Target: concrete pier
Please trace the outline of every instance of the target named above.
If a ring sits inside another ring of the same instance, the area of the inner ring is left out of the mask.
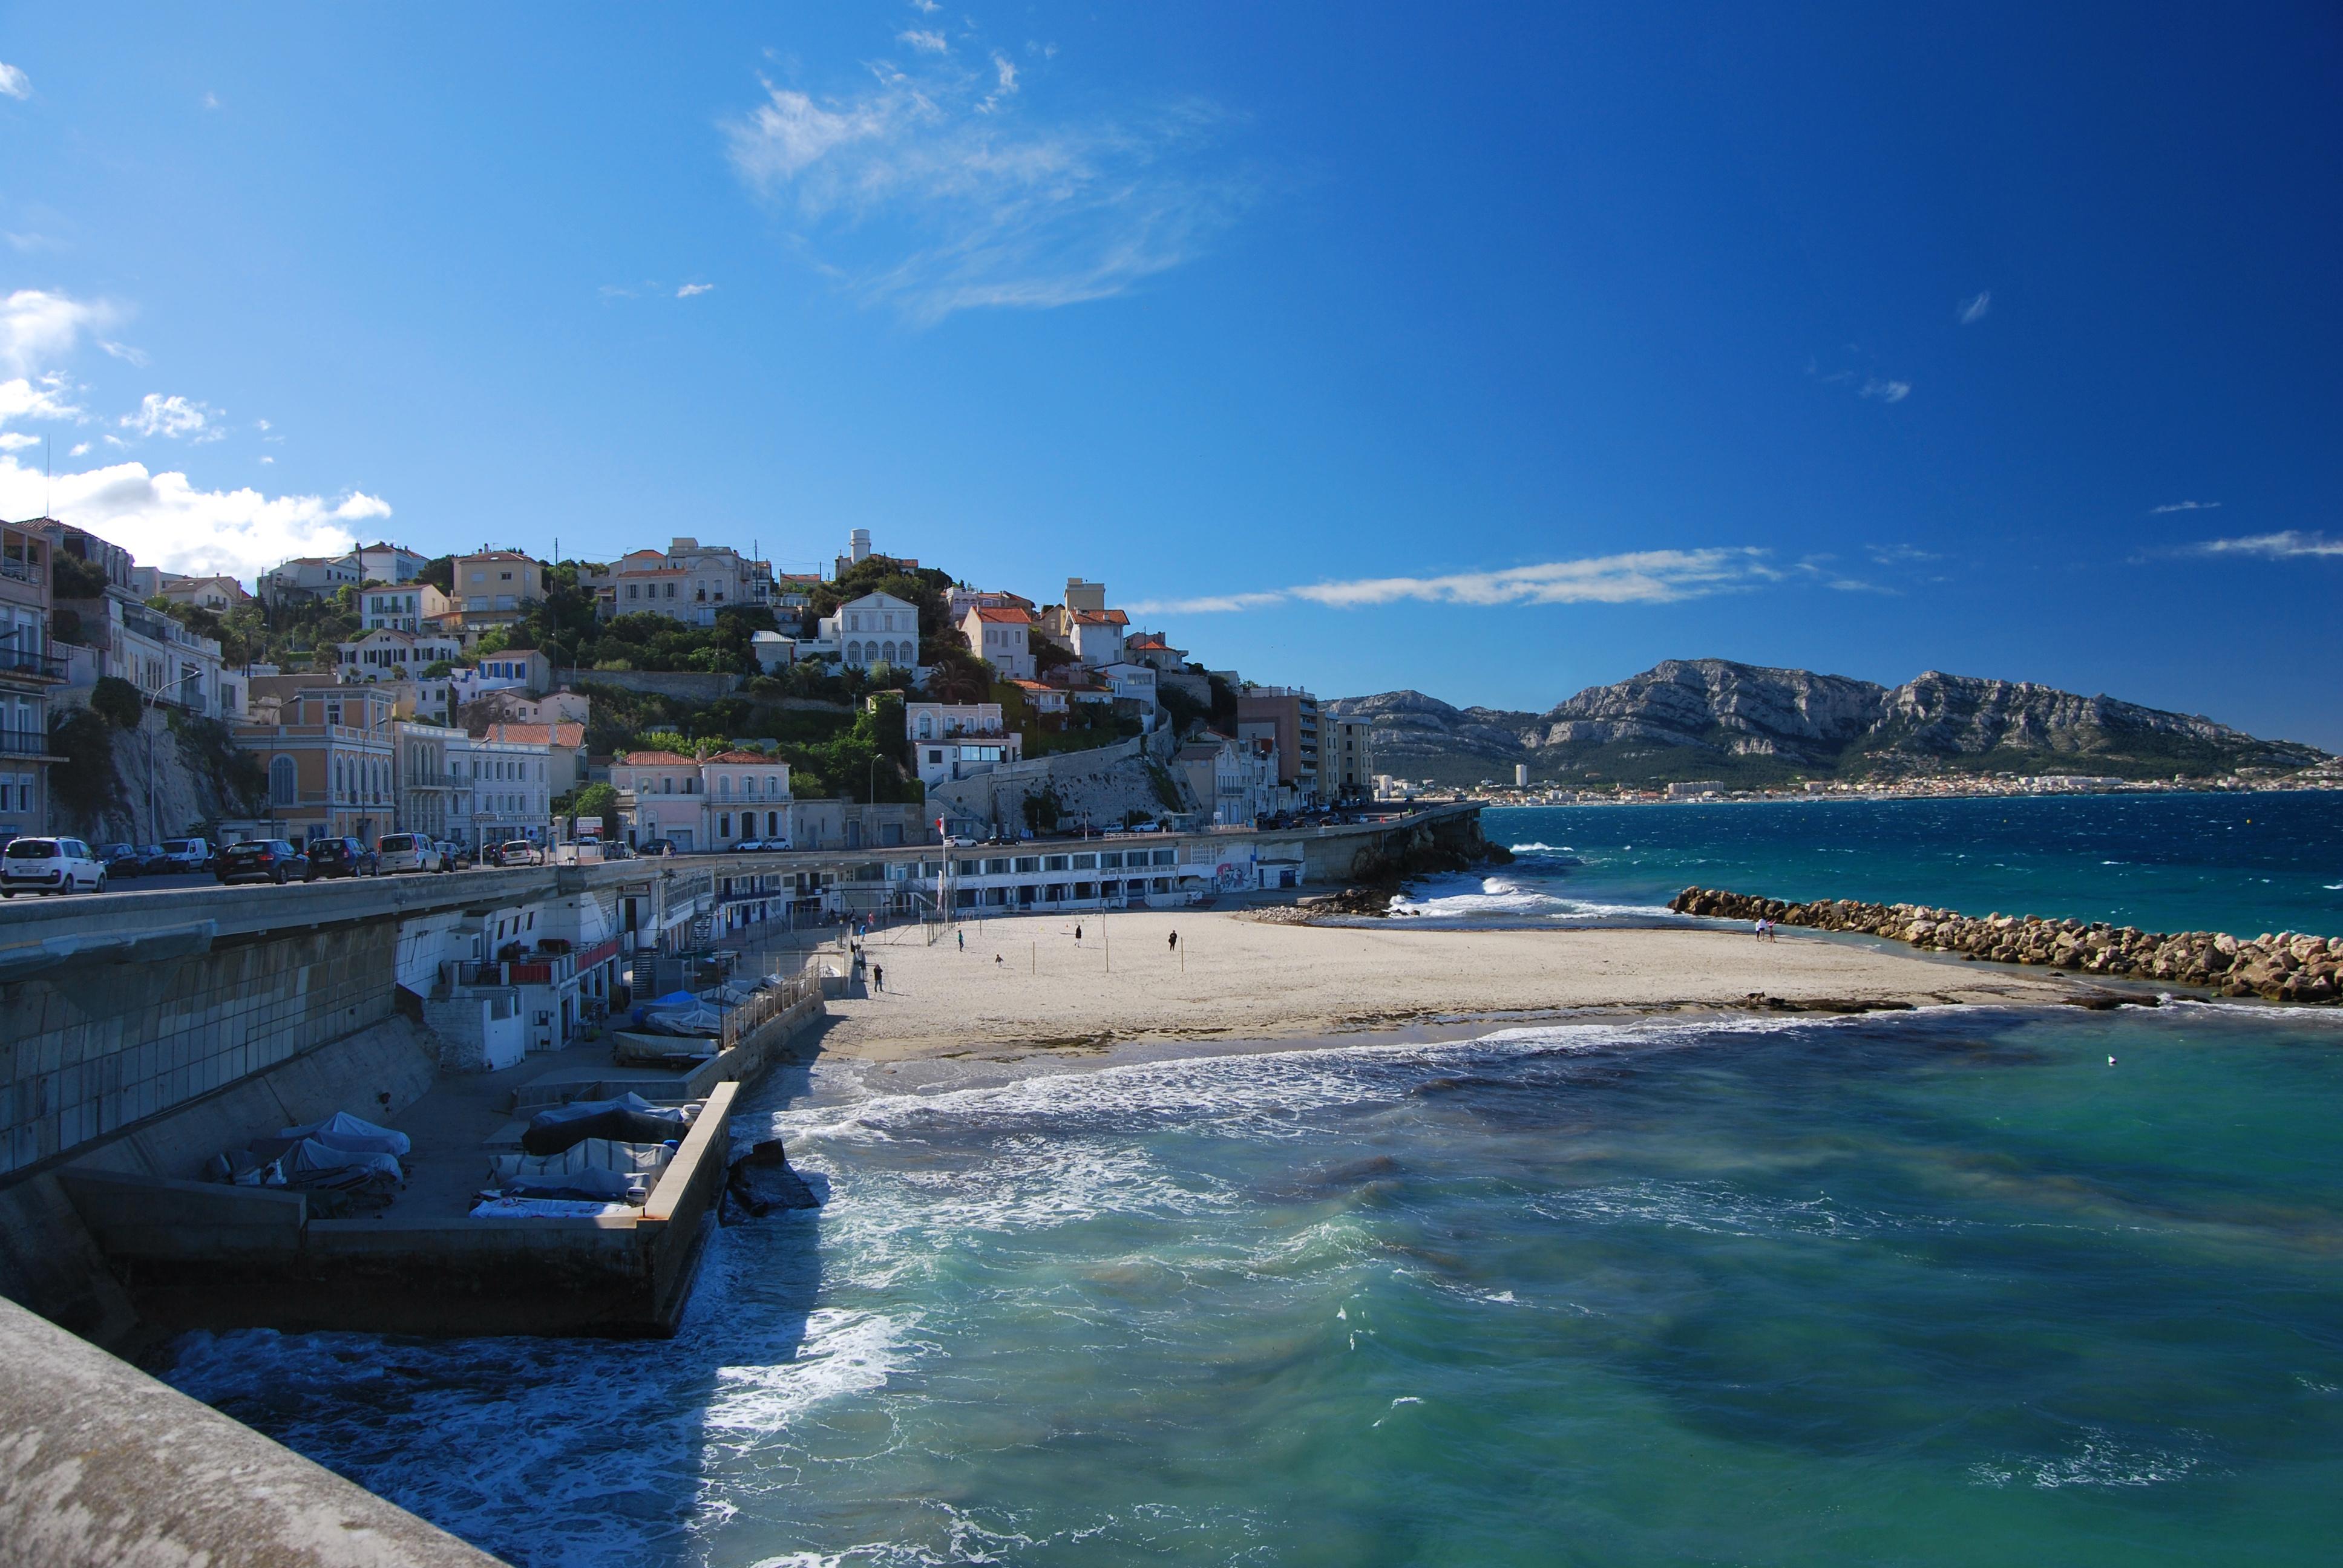
[[[5,1300],[0,1300],[0,1558],[15,1568],[498,1568],[498,1561]]]

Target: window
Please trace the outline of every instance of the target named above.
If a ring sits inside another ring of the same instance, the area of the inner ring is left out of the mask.
[[[1097,865],[1101,869],[1117,869],[1123,865],[1123,855],[1120,852],[1104,852],[1098,857]]]
[[[283,806],[296,803],[297,786],[297,766],[293,759],[286,755],[275,758],[270,766],[270,797],[273,804]]]
[[[918,722],[918,739],[924,739],[933,738],[933,716],[922,713]]]
[[[1176,863],[1176,849],[1156,849],[1151,852],[1151,863],[1155,865],[1172,865]]]
[[[767,776],[767,795],[777,799],[782,795],[781,776],[777,774]]]
[[[1038,857],[1029,856],[1015,857],[1015,873],[1030,873],[1038,872],[1040,869],[1040,860]]]
[[[671,582],[666,584],[664,597],[672,600],[676,596],[676,585]]]
[[[639,585],[629,583],[628,587],[627,598],[631,600],[639,598]]]
[[[1043,869],[1050,871],[1063,871],[1069,869],[1069,856],[1061,854],[1045,857]]]
[[[939,748],[930,748],[928,752],[928,759],[930,764],[940,764],[944,759],[944,751]]]
[[[719,813],[719,835],[728,838],[732,836],[731,830],[732,818],[730,812]]]
[[[1072,857],[1071,865],[1073,869],[1095,869],[1099,863],[1099,857],[1093,854],[1079,854]]]
[[[719,779],[719,792],[720,796],[729,799],[732,793],[732,780],[729,775],[721,775]]]

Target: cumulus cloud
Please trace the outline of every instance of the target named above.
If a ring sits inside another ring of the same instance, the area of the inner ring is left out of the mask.
[[[247,582],[289,556],[345,552],[358,531],[371,532],[391,508],[378,498],[355,492],[334,499],[317,496],[268,496],[252,488],[199,489],[181,472],[151,473],[142,463],[126,462],[81,472],[58,474],[47,485],[51,512],[130,550],[140,563],[175,571],[235,576]],[[0,457],[0,516],[35,516],[42,508],[43,478],[37,467],[22,466],[14,457]]]
[[[1866,381],[1859,390],[1859,396],[1867,398],[1875,398],[1888,404],[1898,403],[1909,396],[1912,389],[1911,384],[1906,381],[1874,378]]]
[[[0,301],[0,368],[22,376],[50,369],[71,352],[81,334],[112,320],[115,312],[104,303],[76,300],[65,295],[42,290],[20,288]]]
[[[121,417],[117,424],[146,437],[189,438],[198,443],[219,439],[226,432],[211,423],[219,411],[179,395],[164,396],[151,393],[145,396],[137,411]]]
[[[1215,150],[1232,116],[1204,100],[1127,109],[1111,116],[1050,117],[1032,115],[1015,64],[996,49],[981,69],[926,54],[913,65],[877,64],[863,90],[827,97],[766,82],[764,102],[722,128],[740,180],[792,222],[794,240],[821,268],[870,303],[888,305],[921,324],[978,307],[1045,308],[1113,297],[1196,256],[1248,199],[1244,181],[1217,165]]]
[[[676,298],[689,298],[712,291],[716,286],[704,283],[690,283],[679,286],[676,291]]]
[[[2343,540],[2328,539],[2324,534],[2288,530],[2268,534],[2207,540],[2185,548],[2183,553],[2202,556],[2242,556],[2272,559],[2314,557],[2343,557]]]
[[[2157,506],[2150,508],[2150,515],[2160,515],[2181,512],[2219,508],[2222,504],[2217,501],[2208,503],[2191,500],[2185,500],[2179,502]]]
[[[1167,614],[1243,610],[1294,599],[1343,608],[1408,601],[1481,606],[1604,603],[1670,603],[1782,578],[1785,574],[1767,564],[1762,549],[1734,548],[1635,552],[1431,577],[1399,576],[1322,582],[1278,589],[1132,605],[1135,613]]]
[[[29,96],[31,87],[28,76],[22,69],[4,62],[0,62],[0,95],[21,100]]]
[[[0,452],[10,452],[25,449],[41,444],[41,437],[20,432],[0,431]]]
[[[1989,291],[1980,291],[1977,295],[1962,302],[1958,307],[1957,317],[1959,324],[1964,326],[1972,325],[1981,320],[1990,312],[1992,296]]]

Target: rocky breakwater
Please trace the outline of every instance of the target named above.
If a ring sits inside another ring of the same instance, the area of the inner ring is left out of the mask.
[[[1916,904],[1885,905],[1841,900],[1800,903],[1694,886],[1679,894],[1669,906],[1678,913],[1754,922],[1762,917],[1785,926],[1868,934],[1986,960],[2046,966],[2103,977],[2197,986],[2228,997],[2256,996],[2277,1001],[2334,1006],[2343,995],[2343,940],[2285,932],[2247,939],[2206,931],[2167,933],[2074,920],[1993,913],[1980,918]]]

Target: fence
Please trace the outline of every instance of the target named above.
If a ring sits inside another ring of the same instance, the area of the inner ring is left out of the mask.
[[[754,1034],[760,1028],[800,1002],[820,994],[819,981],[802,974],[776,987],[756,992],[749,1000],[727,1010],[720,1027],[719,1048],[729,1050]]]

